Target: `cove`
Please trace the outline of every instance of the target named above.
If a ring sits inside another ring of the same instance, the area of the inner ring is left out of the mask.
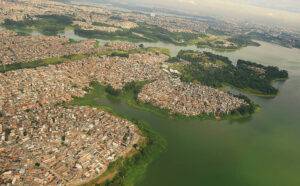
[[[261,110],[249,118],[238,121],[222,121],[208,120],[202,121],[194,119],[186,120],[177,120],[134,108],[121,101],[116,101],[104,98],[99,100],[99,104],[109,107],[120,114],[146,122],[167,141],[166,151],[159,156],[148,168],[142,180],[135,185],[142,186],[180,186],[184,185],[193,186],[283,186],[300,186],[300,180],[299,174],[300,170],[300,57],[300,50],[286,48],[260,41],[261,47],[247,47],[236,51],[226,52],[214,52],[228,57],[233,61],[240,59],[247,60],[267,65],[277,66],[288,71],[290,77],[287,81],[273,83],[279,90],[279,94],[274,98],[265,98],[249,95],[251,99],[261,106]],[[180,49],[197,49],[193,47],[183,47],[162,43],[145,43],[145,46],[156,46],[169,48],[173,57]]]
[[[273,85],[279,87],[280,92],[276,98],[265,98],[247,95],[261,106],[261,111],[252,115],[252,117],[237,121],[218,121],[210,120],[200,121],[196,119],[182,120],[174,119],[134,108],[124,102],[104,98],[99,100],[99,104],[106,106],[123,115],[146,122],[167,141],[167,150],[149,166],[143,179],[135,185],[142,186],[163,186],[170,185],[174,186],[191,185],[216,186],[220,185],[231,186],[278,186],[283,185],[296,186],[300,185],[299,173],[300,169],[300,151],[299,147],[300,141],[300,51],[296,49],[289,49],[266,43],[261,43],[262,47],[247,47],[234,52],[225,52],[220,54],[227,56],[232,60],[241,59],[253,61],[266,65],[274,65],[289,71],[290,77],[286,82],[277,82]]]
[[[137,185],[143,186],[162,185],[192,185],[215,186],[219,185],[232,186],[267,186],[284,185],[295,186],[300,185],[299,173],[300,169],[299,151],[300,136],[300,50],[296,49],[289,49],[266,43],[261,42],[262,47],[248,47],[232,52],[224,52],[219,54],[227,56],[234,61],[241,59],[253,61],[266,65],[274,65],[289,71],[290,77],[286,82],[277,82],[275,86],[278,86],[280,91],[278,96],[272,99],[247,95],[253,100],[261,106],[261,111],[255,114],[250,118],[243,121],[229,122],[231,121],[199,121],[195,120],[183,121],[176,121],[168,120],[145,113],[141,114],[142,118],[151,124],[154,129],[160,133],[166,138],[168,144],[167,151],[149,167],[144,180]]]

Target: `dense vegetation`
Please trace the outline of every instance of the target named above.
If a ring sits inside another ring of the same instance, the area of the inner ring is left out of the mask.
[[[31,62],[17,63],[10,64],[6,65],[2,64],[0,67],[0,73],[21,69],[25,69],[34,68],[38,67],[51,65],[60,64],[67,61],[72,60],[79,60],[84,58],[88,56],[89,55],[80,54],[77,54],[73,55],[59,57],[56,57],[44,59],[36,60]]]
[[[129,53],[125,51],[113,51],[111,54],[111,56],[125,57],[128,58],[129,57]]]
[[[195,63],[197,63],[203,60],[205,60],[207,62],[211,61],[215,61],[219,60],[227,64],[232,64],[232,62],[226,57],[220,55],[216,55],[212,53],[208,52],[198,52],[191,50],[182,50],[178,52],[177,59],[182,59]]]
[[[230,60],[226,57],[221,56],[217,55],[207,52],[202,53],[193,51],[179,51],[177,58],[186,60],[191,62],[191,64],[184,66],[182,74],[182,80],[190,82],[197,81],[209,86],[216,87],[220,87],[225,84],[231,85],[235,87],[266,95],[277,95],[278,90],[274,88],[271,84],[272,81],[278,79],[284,79],[288,78],[288,73],[284,70],[280,70],[276,67],[270,66],[265,66],[247,61],[239,60],[238,61],[235,67]]]
[[[280,46],[292,48],[292,47],[296,48],[300,48],[300,40],[299,35],[293,35],[286,32],[281,33],[277,35],[271,34],[272,33],[254,31],[250,31],[250,32],[244,34],[242,37],[248,38],[252,40],[258,40],[272,43],[280,45]],[[207,31],[209,33],[214,35],[231,36],[233,35],[232,34],[232,33],[226,31],[222,31],[217,29],[213,29],[211,26]],[[235,36],[233,36],[233,37],[237,37]]]
[[[198,38],[199,36],[198,34],[181,32],[171,32],[163,28],[156,26],[152,25],[140,24],[139,27],[132,29],[132,32],[141,34],[145,37],[152,40],[153,41],[162,41],[179,45],[182,44],[186,44],[190,41]]]
[[[160,115],[169,117],[169,116],[173,117],[177,119],[187,119],[191,118],[204,119],[215,119],[216,117],[224,119],[234,119],[243,117],[247,117],[254,113],[259,106],[252,101],[247,97],[241,94],[237,95],[236,94],[232,94],[232,96],[234,96],[244,100],[249,105],[245,105],[227,114],[225,113],[220,113],[216,115],[212,114],[213,113],[194,116],[186,116],[179,114],[170,114],[169,110],[165,109],[162,109],[152,105],[149,103],[143,103],[139,101],[138,100],[138,95],[143,86],[148,82],[141,81],[143,82],[131,82],[126,84],[122,90],[113,90],[111,86],[109,85],[108,85],[102,88],[108,96],[114,99],[123,99],[127,101],[127,103],[136,108],[141,109],[155,113]]]
[[[115,32],[108,32],[96,30],[85,30],[78,27],[77,26],[74,30],[75,34],[82,37],[89,38],[94,38],[108,40],[121,40],[134,42],[149,41],[150,43],[150,40],[141,37],[137,35],[131,34],[133,33],[129,31],[131,30],[118,30]]]
[[[138,108],[144,108],[148,109],[151,108],[144,104],[140,105],[136,102],[137,96],[140,90],[146,82],[133,82],[129,83],[120,91],[113,90],[111,86],[103,86],[98,83],[94,82],[90,85],[92,87],[84,97],[80,98],[75,98],[71,104],[73,105],[88,106],[105,109],[124,118],[126,118],[134,122],[139,128],[144,136],[146,137],[144,141],[138,145],[134,145],[134,150],[130,157],[119,159],[115,162],[111,164],[106,172],[98,178],[85,185],[113,186],[122,185],[133,185],[141,178],[150,162],[165,149],[165,141],[157,134],[151,130],[148,126],[141,122],[131,119],[126,116],[120,114],[118,110],[103,103],[100,100],[104,98],[120,100],[124,101],[131,106]],[[240,98],[243,99],[250,104],[235,111],[231,114],[236,114],[240,115],[243,114],[247,115],[253,113],[256,107],[246,96],[239,95]],[[155,109],[153,106],[151,109]]]
[[[157,54],[157,55],[162,54],[169,56],[170,56],[170,50],[166,48],[156,47],[148,47],[146,48],[141,48],[131,51],[134,52],[149,52]]]
[[[226,41],[220,40],[213,40],[215,41],[207,40],[196,41],[196,46],[199,48],[210,48],[218,50],[236,49],[238,49],[238,47],[233,45],[227,46],[225,44]]]
[[[97,52],[99,53],[85,54],[77,54],[65,56],[49,58],[45,59],[33,60],[35,61],[20,63],[16,63],[4,65],[5,64],[0,65],[0,73],[21,69],[26,69],[35,68],[43,66],[54,65],[63,63],[67,61],[72,61],[79,60],[92,56],[97,56],[99,57],[104,55],[113,56],[113,53],[117,53],[120,51],[112,51],[106,50],[108,51]]]
[[[253,114],[258,107],[258,105],[257,105],[251,100],[246,96],[241,94],[237,95],[233,95],[236,97],[242,99],[247,103],[249,104],[247,105],[245,105],[241,107],[234,111],[233,112],[232,114],[249,115]]]
[[[134,185],[143,175],[149,163],[154,159],[164,150],[166,145],[165,140],[143,123],[138,121],[132,120],[138,127],[146,138],[146,141],[135,149],[136,150],[135,154],[131,157],[127,159],[120,159],[116,162],[112,163],[108,169],[113,169],[117,170],[117,174],[111,180],[107,180],[104,184],[105,186]]]
[[[31,61],[18,63],[8,64],[1,64],[1,59],[0,62],[0,73],[21,69],[26,69],[39,67],[44,66],[59,64],[70,60],[72,61],[76,60],[80,60],[91,56],[96,56],[100,57],[104,55],[110,56],[115,57],[113,56],[125,57],[129,57],[130,54],[139,53],[149,52],[158,53],[156,54],[162,53],[166,55],[170,55],[168,49],[162,48],[152,47],[149,47],[145,48],[139,48],[127,51],[113,50],[108,50],[96,53],[86,54],[77,54],[66,56],[56,57]],[[77,42],[79,41],[72,40],[69,40],[70,43]],[[95,47],[99,47],[97,42]]]
[[[254,46],[260,46],[260,44],[256,42],[252,41],[252,40],[249,36],[241,35],[236,35],[231,37],[227,40],[229,41],[236,44],[239,47]]]
[[[3,24],[3,26],[7,28],[15,31],[20,34],[28,34],[35,30],[45,35],[56,35],[59,33],[64,31],[66,27],[71,25],[72,23],[72,18],[68,16],[62,15],[39,15],[33,18],[29,17],[21,21],[15,21],[10,19],[6,19]]]
[[[252,70],[248,68],[250,67],[264,70],[264,77],[269,80],[284,79],[288,78],[288,72],[285,70],[279,70],[279,68],[278,67],[270,66],[266,66],[259,64],[248,61],[240,60],[238,60],[237,63],[237,68],[241,68],[240,69],[244,68],[246,70]]]
[[[119,90],[114,89],[111,85],[109,85],[105,87],[105,90],[109,95],[116,96],[120,95],[121,91]]]
[[[92,25],[97,26],[109,27],[112,26],[108,24],[103,22],[93,22]]]
[[[92,87],[84,97],[80,98],[74,98],[71,104],[73,105],[88,106],[104,109],[134,122],[138,126],[142,133],[146,138],[140,145],[134,145],[134,152],[131,157],[122,158],[111,164],[106,172],[98,178],[85,185],[113,186],[122,185],[133,185],[140,179],[150,162],[165,149],[165,141],[142,122],[131,119],[124,115],[121,115],[116,108],[108,106],[103,102],[99,100],[104,99],[111,99],[115,101],[123,101],[131,107],[139,109],[147,108],[145,110],[152,109],[156,112],[158,109],[155,110],[156,107],[150,107],[146,104],[141,104],[137,103],[137,96],[140,90],[146,82],[132,82],[127,84],[122,90],[118,90],[116,95],[111,86],[103,86],[96,82],[92,82],[91,87]],[[247,116],[255,111],[256,105],[248,98],[242,95],[236,96],[245,100],[249,105],[236,110],[232,114],[242,115],[244,114]],[[161,112],[165,114],[164,110],[158,110]]]
[[[202,35],[199,39],[194,41],[194,42],[198,48],[206,48],[206,47],[218,50],[233,50],[238,49],[242,47],[251,46],[260,46],[260,44],[256,42],[252,41],[252,40],[249,36],[241,35],[236,35],[229,37],[226,36],[226,37],[218,35],[219,36],[213,35]]]
[[[254,32],[250,32],[247,34],[250,38],[267,42],[273,43],[286,47],[291,47],[300,48],[300,39],[285,33],[280,34],[276,36],[266,33],[257,32],[253,31]]]
[[[107,32],[95,30],[84,30],[80,28],[75,28],[75,34],[76,34],[82,37],[90,38],[94,38],[114,40],[125,40],[135,42],[154,42],[161,41],[174,44],[177,45],[185,45],[192,40],[198,38],[198,34],[180,32],[171,32],[165,29],[152,25],[147,25],[143,23],[140,23],[138,27],[130,29],[125,29],[119,30],[115,32]],[[95,23],[93,24],[102,26],[102,24],[100,23]],[[106,26],[108,25],[103,24]]]

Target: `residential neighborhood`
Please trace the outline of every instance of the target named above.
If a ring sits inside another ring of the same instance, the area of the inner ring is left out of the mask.
[[[96,42],[95,40],[86,40],[79,42],[74,43],[70,43],[68,39],[64,37],[58,36],[20,36],[14,35],[9,31],[0,31],[0,48],[1,46],[0,55],[0,63],[4,65],[16,63],[32,62],[32,61],[50,58],[56,57],[67,56],[77,54],[83,54],[90,53],[95,48]]]
[[[205,114],[209,115],[210,114],[216,115],[223,114],[228,114],[244,105],[248,104],[242,100],[231,95],[227,93],[204,85],[183,83],[178,79],[170,79],[160,79],[153,82],[144,86],[142,90],[138,95],[138,99],[143,102],[150,103],[160,108],[170,110],[174,114],[179,114],[189,116],[197,116]]]
[[[132,149],[134,144],[138,144],[141,136],[136,126],[130,122],[120,118],[101,110],[85,107],[77,107],[65,108],[57,106],[49,106],[22,111],[18,111],[13,116],[3,115],[0,118],[0,152],[1,156],[0,161],[0,185],[60,185],[84,183],[91,180],[105,172],[109,164],[127,153]]]
[[[155,186],[208,185],[253,186],[277,185],[297,185],[298,167],[289,166],[291,162],[298,162],[299,154],[293,141],[299,128],[293,121],[298,121],[299,79],[299,36],[293,29],[270,24],[251,23],[247,18],[242,22],[235,18],[213,15],[199,14],[196,5],[202,7],[201,1],[177,1],[169,7],[167,0],[136,1],[54,0],[0,0],[0,186],[77,186],[121,186],[146,185]],[[194,11],[178,11],[191,5]],[[287,149],[295,154],[290,157],[285,154]],[[275,161],[265,161],[271,155]],[[261,107],[264,111],[254,115]],[[266,22],[274,15],[269,13]],[[284,156],[283,162],[276,155]],[[291,147],[281,142],[290,142]],[[235,4],[237,0],[227,0]],[[285,178],[278,181],[279,176]]]

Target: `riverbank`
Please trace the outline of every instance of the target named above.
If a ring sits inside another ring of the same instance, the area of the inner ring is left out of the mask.
[[[260,186],[289,183],[291,185],[296,186],[298,178],[297,171],[298,167],[291,166],[290,161],[297,162],[296,156],[291,156],[290,151],[296,154],[300,153],[298,149],[293,147],[297,146],[299,135],[296,134],[299,128],[297,124],[299,117],[297,110],[299,110],[299,105],[292,103],[298,103],[299,97],[299,87],[297,86],[299,78],[299,66],[295,66],[299,55],[296,50],[294,53],[288,53],[289,59],[282,59],[283,54],[287,49],[275,46],[270,49],[269,45],[262,45],[262,49],[251,47],[239,50],[237,53],[227,54],[233,62],[236,59],[246,59],[259,62],[265,65],[275,65],[292,72],[291,77],[284,85],[280,86],[280,93],[276,99],[272,99],[258,98],[254,96],[250,96],[256,103],[260,104],[262,108],[259,113],[252,115],[251,119],[239,120],[233,122],[226,120],[219,121],[213,120],[200,121],[196,119],[194,120],[177,120],[173,119],[158,116],[160,111],[154,114],[147,111],[144,112],[139,109],[129,109],[117,98],[110,96],[110,100],[103,101],[99,99],[94,99],[99,103],[105,102],[106,104],[122,111],[129,116],[144,120],[152,125],[152,127],[166,138],[168,142],[168,151],[159,157],[156,164],[155,162],[149,167],[144,180],[138,186],[169,185],[195,185],[199,184],[210,185],[219,185],[225,183],[232,185],[251,185],[254,181]],[[275,61],[271,52],[273,48],[277,56]],[[274,170],[273,166],[283,168]],[[281,170],[289,172],[288,176]],[[183,175],[180,177],[174,177],[174,175]],[[274,179],[274,174],[279,175]],[[237,168],[241,171],[236,172]]]
[[[274,94],[266,94],[260,91],[254,89],[248,88],[242,88],[234,87],[229,84],[224,84],[224,86],[227,86],[231,88],[234,88],[244,93],[255,96],[265,98],[274,98],[278,95],[280,90],[279,90]],[[278,79],[271,80],[270,84],[273,84],[277,82],[284,82],[290,78],[276,78]]]
[[[278,95],[279,91],[275,94],[265,94],[262,92],[258,91],[254,89],[248,88],[241,88],[235,87],[227,83],[225,83],[220,87],[218,89],[226,91],[230,90],[229,91],[234,89],[235,90],[239,92],[243,92],[241,93],[246,94],[259,97],[266,98],[274,98]],[[281,80],[276,80],[272,81],[272,83],[274,83],[279,81]],[[287,80],[286,78],[285,80]]]
[[[31,62],[25,63],[17,63],[5,65],[0,66],[0,73],[9,72],[7,71],[12,71],[20,69],[26,69],[39,67],[44,66],[59,64],[63,63],[67,61],[80,60],[85,58],[89,56],[85,54],[75,54],[73,55],[60,57],[56,57],[40,60],[36,60]]]
[[[244,91],[253,93],[258,94],[262,94],[272,96],[277,94],[278,90],[271,85],[272,81],[281,78],[288,78],[288,72],[285,70],[281,70],[277,67],[273,66],[264,66],[260,64],[252,62],[239,59],[236,65],[232,64],[234,63],[226,57],[207,52],[201,52],[188,50],[186,51],[180,51],[177,56],[178,59],[186,61],[189,61],[189,63],[182,63],[178,62],[175,64],[177,68],[180,67],[179,69],[180,75],[182,80],[188,82],[200,82],[205,85],[215,87],[221,87],[225,84],[228,84],[237,88]]]
[[[110,164],[107,170],[102,175],[88,183],[82,185],[84,186],[93,185],[106,185],[104,186],[113,185],[122,185],[126,186],[133,185],[141,180],[148,166],[152,161],[158,157],[158,155],[164,151],[166,147],[166,143],[164,139],[150,128],[149,125],[139,121],[135,121],[131,120],[139,129],[144,137],[137,146],[136,146],[123,157],[114,162]]]
[[[122,90],[111,91],[110,86],[104,86],[98,83],[93,82],[89,91],[84,97],[76,98],[69,104],[76,106],[86,106],[100,108],[117,116],[128,120],[134,123],[139,129],[143,137],[138,146],[135,146],[134,149],[129,152],[124,156],[116,161],[110,164],[107,170],[102,175],[83,185],[83,186],[94,185],[133,185],[141,179],[150,163],[165,149],[166,143],[163,138],[151,129],[148,125],[141,121],[138,121],[118,112],[111,107],[104,106],[100,100],[108,99],[114,102],[126,102],[130,107],[159,115],[166,118],[170,117],[173,119],[183,121],[181,120],[194,119],[201,120],[214,119],[218,119],[238,120],[249,116],[252,114],[246,115],[235,114],[223,116],[222,118],[217,118],[213,115],[202,115],[193,117],[189,117],[181,115],[170,115],[169,110],[161,109],[150,104],[147,104],[137,101],[137,94],[145,82],[128,83]]]
[[[259,111],[259,106],[251,101],[250,99],[246,100],[244,97],[240,98],[247,102],[252,108],[244,112],[238,109],[231,112],[232,113],[219,115],[217,116],[213,114],[203,114],[195,116],[188,116],[180,114],[173,114],[167,109],[163,109],[155,106],[149,103],[143,103],[137,99],[139,93],[141,89],[147,82],[135,82],[129,83],[121,90],[111,91],[107,88],[111,86],[104,86],[98,83],[92,82],[90,87],[91,87],[86,95],[82,98],[75,98],[73,103],[77,103],[92,106],[97,106],[100,100],[106,97],[111,100],[117,102],[121,102],[123,101],[130,106],[134,108],[149,112],[166,118],[170,118],[178,120],[191,120],[195,119],[200,120],[238,120],[242,118],[246,118],[251,116],[255,112]]]
[[[136,125],[140,131],[143,138],[140,140],[138,145],[134,146],[134,148],[116,161],[110,164],[107,170],[103,174],[82,186],[95,185],[133,185],[140,180],[143,176],[146,170],[148,165],[161,153],[165,150],[166,146],[166,142],[158,133],[154,132],[148,124],[142,121],[139,121],[129,117],[121,114],[109,107],[105,107],[95,100],[106,96],[104,87],[97,84],[93,86],[94,93],[98,96],[91,95],[89,92],[85,97],[80,98],[76,98],[70,103],[71,105],[86,106],[100,108],[116,116],[126,119],[130,121]]]

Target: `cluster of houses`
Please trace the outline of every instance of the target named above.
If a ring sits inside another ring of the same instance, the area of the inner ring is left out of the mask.
[[[75,3],[67,5],[62,3],[51,1],[32,0],[34,1],[23,0],[18,2],[13,2],[2,0],[0,0],[0,10],[0,22],[2,22],[6,19],[10,19],[18,21],[27,18],[33,18],[38,15],[50,14],[67,15],[72,15],[75,24],[86,30],[97,30],[107,32],[113,32],[124,29],[130,29],[138,27],[137,22],[143,21],[151,25],[155,25],[166,29],[172,32],[199,32],[204,33],[208,26],[206,23],[197,21],[188,20],[181,18],[176,18],[169,16],[155,16],[155,17],[140,13],[134,13],[123,11],[112,11],[103,7],[78,5]],[[93,23],[104,23],[100,26],[93,25]]]
[[[109,163],[115,160],[133,147],[137,142],[140,136],[137,128],[131,123],[116,117],[103,111],[84,107],[76,107],[64,108],[57,104],[70,101],[75,97],[82,97],[85,93],[85,88],[89,87],[91,81],[98,81],[104,84],[110,84],[115,88],[121,89],[127,82],[138,80],[145,80],[156,77],[155,70],[160,65],[156,65],[166,60],[166,56],[148,53],[144,54],[134,54],[126,58],[115,57],[89,58],[79,61],[71,61],[57,65],[12,71],[0,74],[0,137],[1,167],[0,184],[54,185],[71,183],[91,179],[105,171]]]
[[[109,163],[115,160],[129,150],[137,143],[140,135],[137,128],[131,123],[100,110],[84,107],[60,107],[59,103],[71,101],[75,97],[81,97],[86,94],[86,90],[92,81],[97,81],[103,84],[110,85],[116,89],[122,89],[128,82],[137,81],[151,81],[152,83],[147,84],[138,95],[139,101],[148,102],[158,107],[168,109],[172,112],[187,115],[197,115],[207,113],[228,112],[246,103],[223,92],[205,86],[186,84],[170,76],[164,71],[162,67],[168,57],[162,54],[152,53],[135,53],[125,57],[91,57],[77,61],[70,61],[60,64],[37,68],[12,71],[0,74],[0,135],[1,139],[0,150],[1,154],[6,154],[0,157],[1,175],[0,184],[31,184],[44,185],[73,183],[79,181],[91,179],[105,171]]]
[[[164,55],[144,54],[132,54],[129,58],[111,57],[96,58],[92,57],[84,60],[72,62],[67,62],[62,64],[45,67],[41,67],[34,69],[26,69],[7,72],[3,74],[0,74],[0,110],[1,110],[12,115],[18,110],[24,110],[30,108],[35,108],[40,105],[49,104],[53,104],[64,101],[70,101],[74,97],[82,97],[85,93],[84,88],[87,88],[92,81],[99,81],[100,83],[113,85],[112,86],[117,89],[121,89],[127,83],[133,81],[142,81],[156,78],[157,72],[154,63],[158,63],[163,61],[166,59]]]
[[[0,184],[54,185],[72,183],[79,181],[89,180],[104,172],[110,162],[114,161],[125,153],[138,143],[140,136],[138,129],[131,123],[100,110],[84,107],[71,107],[67,108],[57,105],[64,101],[69,102],[75,97],[80,97],[87,93],[83,90],[88,87],[90,82],[95,80],[105,84],[110,84],[115,88],[121,88],[128,82],[157,77],[151,72],[155,71],[153,62],[158,64],[166,60],[165,56],[154,54],[133,54],[129,58],[109,57],[97,58],[93,57],[80,61],[70,62],[38,68],[12,71],[0,74],[0,145],[1,156],[0,161],[1,167]]]
[[[4,0],[0,0],[0,23],[4,22],[5,19],[11,19],[16,21],[23,20],[25,16],[24,7],[23,7],[19,4]]]
[[[163,28],[171,32],[177,32],[196,33],[206,33],[204,32],[208,29],[208,25],[206,23],[192,20],[188,20],[183,18],[167,16],[160,15],[162,16],[157,16],[154,18],[152,18],[146,17],[145,20],[146,23],[151,25],[155,25],[159,27]]]
[[[76,106],[59,106],[64,102],[70,102],[75,97],[83,97],[91,82],[96,81],[104,85],[110,85],[115,89],[122,89],[127,83],[135,81],[150,81],[142,89],[138,96],[139,101],[150,103],[158,107],[170,110],[171,112],[191,116],[212,113],[227,113],[242,106],[245,102],[224,92],[205,86],[184,83],[169,74],[178,73],[175,69],[168,72],[163,67],[168,56],[157,53],[142,52],[131,54],[127,57],[109,56],[98,57],[91,55],[85,59],[30,69],[21,69],[0,74],[0,185],[63,185],[75,183],[92,179],[104,172],[109,164],[132,149],[134,145],[138,143],[141,138],[139,131],[133,123],[98,109]],[[36,60],[75,54],[91,54],[103,50],[121,50],[125,51],[136,49],[136,45],[123,42],[109,43],[97,48],[95,40],[87,40],[79,42],[70,42],[66,37],[26,36],[17,36],[14,32],[0,31],[0,59],[2,65],[27,62]],[[110,13],[102,9],[96,9],[73,5],[67,6],[34,0],[34,5],[27,1],[20,1],[24,4],[17,7],[17,3],[9,2],[5,3],[11,8],[16,4],[14,8],[20,12],[27,11],[32,7],[32,14],[41,14],[48,9],[50,13],[64,14],[73,11],[74,7],[78,10],[74,16],[82,15],[82,17],[93,18],[89,12],[102,12],[96,18],[103,21]],[[110,23],[116,27],[136,27],[128,21],[128,25],[119,25]],[[1,7],[1,12],[5,8]],[[118,21],[110,20],[117,23]]]
[[[132,43],[126,42],[108,42],[99,48],[96,40],[85,40],[74,42],[70,42],[66,37],[58,36],[19,36],[14,32],[6,30],[2,30],[0,33],[0,65],[4,65],[18,63],[23,63],[30,62],[38,60],[47,59],[55,57],[59,57],[80,54],[94,54],[105,51],[119,50],[126,51],[132,50],[138,48],[138,46]]]
[[[111,57],[96,58],[92,57],[81,61],[67,62],[62,64],[36,68],[12,71],[1,74],[0,83],[0,134],[1,138],[0,151],[6,156],[1,156],[1,174],[0,184],[7,184],[52,185],[70,183],[91,179],[105,171],[109,163],[115,160],[129,150],[137,143],[140,135],[137,128],[131,123],[100,110],[83,107],[75,107],[65,108],[57,105],[64,101],[69,102],[75,97],[80,97],[87,93],[83,90],[88,87],[91,81],[98,81],[104,84],[110,84],[115,88],[121,89],[127,82],[147,80],[156,77],[156,70],[167,56],[147,53],[145,54],[131,54],[129,58]]]
[[[52,14],[61,15],[71,15],[74,20],[74,25],[77,25],[83,29],[88,30],[96,30],[106,32],[114,32],[118,30],[125,29],[129,29],[134,28],[138,26],[137,24],[124,18],[125,19],[116,19],[112,18],[112,12],[106,8],[93,6],[88,6],[72,4],[67,5],[63,3],[52,1],[30,0],[31,1],[25,0],[15,2],[3,0],[0,0],[0,23],[5,21],[5,19],[9,19],[19,21],[29,18],[30,19],[35,18],[39,15],[54,15]],[[97,26],[92,24],[95,23],[102,23],[108,26]]]
[[[113,42],[106,42],[103,47],[103,49],[110,50],[128,51],[135,49],[137,49],[140,47],[136,45],[136,44],[128,42],[122,42],[117,41]]]
[[[81,29],[86,30],[100,31],[103,32],[115,32],[121,29],[115,27],[109,26],[100,26],[94,25],[91,23],[80,21],[74,21],[73,24],[79,26]]]
[[[50,58],[54,57],[67,56],[74,54],[83,54],[91,52],[95,48],[96,40],[86,40],[79,42],[74,43],[70,42],[67,38],[58,36],[21,36],[15,35],[13,36],[6,32],[8,31],[4,31],[0,35],[0,48],[1,46],[0,55],[1,64],[8,64],[29,62],[37,60]]]
[[[107,168],[111,162],[126,154],[139,143],[140,135],[136,126],[132,123],[101,110],[87,107],[74,107],[66,108],[58,106],[47,106],[23,111],[18,111],[12,116],[1,115],[0,120],[0,185],[56,185],[77,184],[87,182],[102,174]]]
[[[9,37],[13,37],[17,35],[15,32],[4,29],[1,30],[0,28],[0,37],[2,41],[3,39]]]
[[[179,114],[187,116],[193,116],[213,114],[217,116],[220,114],[229,113],[247,104],[246,102],[227,93],[210,87],[197,84],[193,84],[181,82],[179,78],[168,77],[168,78],[159,79],[151,83],[144,86],[141,91],[138,95],[138,99],[143,102],[150,103],[160,108],[169,110],[172,114]]]
[[[107,85],[111,85],[115,89],[121,89],[128,83],[135,81],[152,81],[158,78],[161,74],[160,67],[163,62],[168,58],[166,55],[160,54],[159,55],[152,53],[139,53],[135,54],[131,54],[129,58],[115,57],[114,58],[108,57],[104,57],[102,62],[97,64],[97,69],[102,69],[95,72],[96,78],[99,82]]]
[[[104,14],[107,16],[111,14],[110,11],[101,7],[91,6],[85,6],[73,4],[66,4],[55,1],[45,0],[20,0],[16,1],[0,0],[0,22],[2,22],[6,19],[10,19],[18,21],[28,18],[33,18],[38,15],[54,15],[52,14],[61,15],[70,15],[74,16],[78,20],[87,20],[94,17],[98,19],[102,18]]]

